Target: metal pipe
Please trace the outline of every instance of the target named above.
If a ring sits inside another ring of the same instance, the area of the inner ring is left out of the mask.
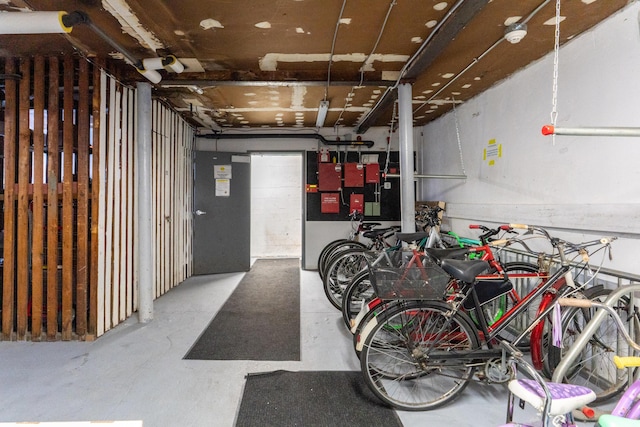
[[[208,139],[245,139],[264,138],[295,139],[299,138],[304,139],[310,138],[320,140],[324,145],[339,146],[358,146],[363,145],[369,148],[373,147],[375,141],[367,140],[343,141],[342,140],[334,141],[328,140],[322,135],[313,133],[297,134],[269,133],[243,134],[214,133],[212,134],[208,134],[198,135],[198,137]]]
[[[137,236],[135,250],[138,268],[137,274],[138,292],[138,315],[140,323],[147,323],[153,319],[153,305],[155,281],[154,254],[155,248],[152,211],[152,169],[151,162],[152,152],[151,145],[152,126],[151,107],[152,103],[151,92],[151,85],[146,82],[138,82],[136,100],[137,120],[136,157],[137,223]]]
[[[401,197],[401,225],[403,233],[411,233],[415,232],[415,203],[414,168],[413,119],[412,108],[412,85],[408,83],[403,83],[398,88],[398,116],[399,114],[398,126],[400,146],[400,175]]]
[[[600,309],[595,312],[591,319],[569,349],[567,351],[554,371],[552,379],[553,382],[562,382],[570,367],[572,367],[576,359],[588,343],[608,314],[606,310]],[[609,307],[613,307],[623,295],[640,291],[640,284],[633,284],[635,285],[622,286],[615,290],[607,297],[603,303]]]
[[[245,80],[222,80],[206,79],[202,80],[186,79],[175,79],[173,80],[164,80],[162,87],[187,87],[196,85],[202,87],[231,86],[262,87],[285,87],[308,86],[326,86],[326,81],[310,80],[298,80],[294,81],[280,80],[261,80],[257,81]],[[394,82],[377,80],[358,82],[360,81],[338,81],[334,80],[330,82],[330,86],[334,87],[363,86],[391,86]]]
[[[628,127],[580,127],[576,128],[562,127],[556,127],[552,125],[546,125],[542,127],[542,134],[546,136],[549,135],[564,135],[587,136],[630,136],[635,137],[640,136],[640,128]]]
[[[467,175],[448,175],[426,174],[414,174],[414,179],[467,179]],[[399,178],[402,176],[399,174],[385,174],[385,178]]]

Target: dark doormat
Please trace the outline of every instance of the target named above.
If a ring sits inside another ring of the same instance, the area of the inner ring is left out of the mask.
[[[260,374],[248,374],[236,422],[235,427],[294,426],[306,427],[310,426],[391,427],[403,426],[394,410],[383,405],[367,387],[360,372],[352,371],[310,371],[302,372],[277,371]]]
[[[235,290],[186,355],[184,359],[213,360],[249,360],[300,361],[300,292],[299,280],[300,272],[300,259],[261,259],[256,261]]]

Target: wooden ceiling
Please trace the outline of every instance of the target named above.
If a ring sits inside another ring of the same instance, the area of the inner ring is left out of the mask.
[[[68,12],[83,11],[111,42],[99,36],[88,25],[75,25],[71,33],[63,35],[0,35],[0,56],[51,55],[75,52],[88,57],[108,57],[122,69],[122,79],[132,82],[145,79],[114,48],[114,43],[138,59],[175,55],[186,67],[180,74],[161,70],[162,80],[154,85],[154,95],[165,99],[195,125],[215,131],[240,128],[315,129],[318,107],[323,99],[330,102],[324,127],[355,127],[357,133],[364,133],[370,126],[388,126],[392,121],[397,82],[412,82],[415,126],[424,125],[448,111],[454,102],[464,102],[553,50],[557,0],[152,0],[0,0],[0,10],[10,13],[61,10]],[[560,43],[568,41],[627,5],[629,0],[561,0]],[[512,44],[503,38],[508,25],[524,22],[528,33],[519,43]]]

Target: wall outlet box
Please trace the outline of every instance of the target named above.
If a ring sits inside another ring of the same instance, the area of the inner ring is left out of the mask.
[[[385,182],[384,183],[384,189],[391,189],[391,182],[387,181]]]

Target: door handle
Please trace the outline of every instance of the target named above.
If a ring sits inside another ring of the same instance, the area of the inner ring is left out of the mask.
[[[195,211],[195,214],[199,216],[201,215],[205,215],[207,213],[204,211],[202,211],[198,209],[198,210]]]

